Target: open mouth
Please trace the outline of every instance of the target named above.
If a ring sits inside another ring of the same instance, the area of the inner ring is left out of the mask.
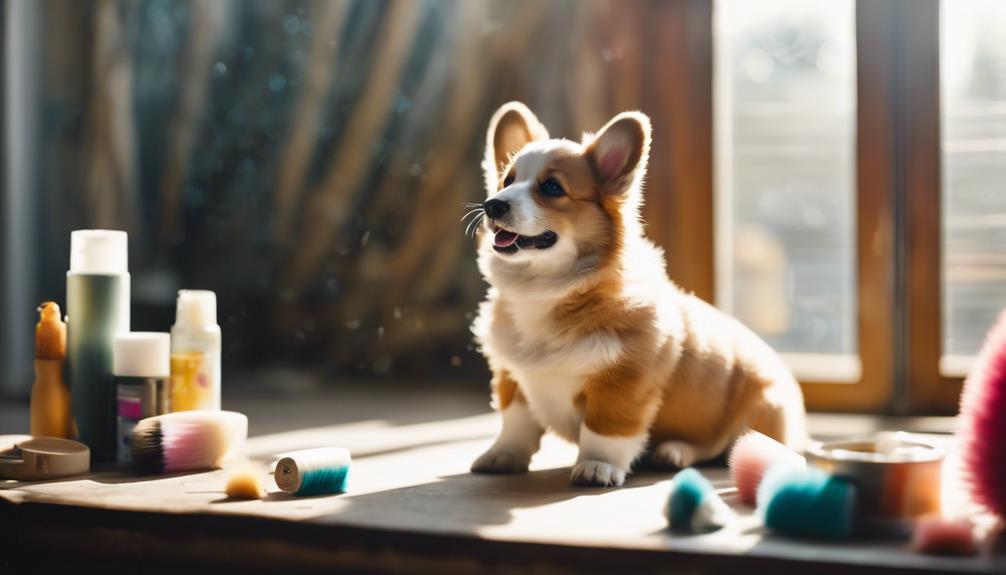
[[[535,249],[546,249],[554,245],[557,240],[557,235],[551,231],[545,231],[544,233],[534,236],[525,236],[517,234],[494,225],[493,227],[494,235],[494,242],[493,247],[497,252],[507,254],[515,253],[520,250]]]

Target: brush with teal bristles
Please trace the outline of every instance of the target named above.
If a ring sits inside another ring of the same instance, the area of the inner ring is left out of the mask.
[[[351,457],[347,449],[336,447],[301,450],[284,454],[276,464],[274,475],[277,486],[284,491],[298,496],[321,495],[344,493],[347,489]]]

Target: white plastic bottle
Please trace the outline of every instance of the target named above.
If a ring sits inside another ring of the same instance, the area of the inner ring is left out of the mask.
[[[171,330],[171,411],[184,411],[200,409],[219,410],[221,406],[221,330],[216,320],[216,297],[214,292],[203,290],[180,290],[178,294],[175,323]]]

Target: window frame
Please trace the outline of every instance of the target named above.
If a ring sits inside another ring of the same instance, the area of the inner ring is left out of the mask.
[[[906,90],[911,90],[912,98],[905,98],[901,121],[904,127],[905,155],[905,195],[902,204],[905,210],[905,284],[903,288],[907,310],[905,325],[905,412],[956,413],[964,377],[943,374],[940,366],[943,353],[942,198],[942,186],[940,46],[940,0],[911,2],[911,8],[906,7],[909,0],[900,0],[904,5],[901,11],[904,30],[901,49],[905,59],[901,71]]]
[[[941,238],[939,0],[857,0],[855,5],[856,65],[856,207],[857,337],[862,374],[857,382],[801,381],[808,409],[849,412],[952,413],[956,410],[962,379],[941,374]],[[650,163],[650,188],[664,193],[649,195],[647,210],[651,236],[667,249],[669,275],[683,288],[712,303],[715,295],[715,259],[713,77],[713,0],[675,0],[666,4],[656,20],[655,80],[656,88],[654,156],[665,160]]]

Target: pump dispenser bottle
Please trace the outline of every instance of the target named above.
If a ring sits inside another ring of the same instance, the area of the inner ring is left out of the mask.
[[[70,269],[67,274],[67,306],[68,356],[72,401],[72,412],[76,422],[79,440],[89,446],[93,462],[108,462],[116,459],[116,391],[113,380],[113,350],[116,333],[129,332],[130,276],[128,272],[127,235],[124,231],[100,230],[78,230],[71,233]]]
[[[216,296],[214,292],[203,290],[180,290],[178,294],[175,323],[171,330],[171,411],[204,410],[219,410],[221,405],[221,331],[216,319]]]

